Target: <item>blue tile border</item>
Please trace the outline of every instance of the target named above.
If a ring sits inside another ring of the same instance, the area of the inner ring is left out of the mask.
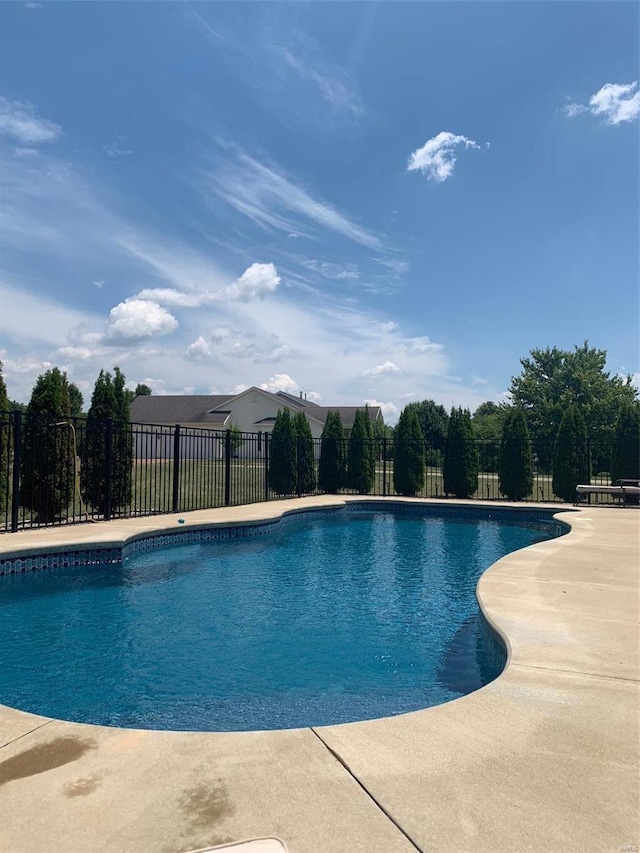
[[[106,564],[118,564],[137,553],[196,542],[215,541],[225,541],[250,538],[273,532],[292,520],[311,520],[339,513],[388,512],[434,518],[449,518],[459,520],[474,520],[537,523],[554,537],[569,531],[569,526],[552,518],[557,509],[521,509],[517,508],[473,506],[457,504],[413,504],[382,500],[350,501],[345,505],[306,510],[302,508],[284,513],[279,519],[242,524],[201,527],[139,537],[120,546],[98,547],[47,553],[42,551],[21,556],[0,558],[0,576],[60,568]]]

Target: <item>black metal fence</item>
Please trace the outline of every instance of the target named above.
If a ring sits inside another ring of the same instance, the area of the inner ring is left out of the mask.
[[[303,491],[300,470],[297,478],[298,488],[286,495],[274,493],[269,484],[270,436],[266,433],[241,433],[200,428],[132,423],[119,424],[109,419],[98,421],[80,417],[57,421],[51,418],[34,421],[18,411],[0,415],[0,532],[105,519],[185,512],[192,510],[251,503],[307,494],[319,494],[321,490]],[[504,499],[499,487],[498,468],[499,441],[476,441],[480,469],[474,498],[488,500]],[[389,439],[374,439],[372,450],[375,472],[370,495],[393,496],[393,442]],[[418,497],[445,498],[441,451],[427,446],[424,484]],[[551,472],[539,469],[534,452],[533,489],[525,500],[551,502],[560,500],[553,493]],[[321,445],[320,439],[312,439],[316,482]],[[592,482],[609,483],[608,473],[592,478]]]

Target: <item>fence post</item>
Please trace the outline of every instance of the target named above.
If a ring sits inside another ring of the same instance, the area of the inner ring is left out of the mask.
[[[296,454],[297,476],[297,496],[300,497],[302,496],[302,479],[301,452],[300,454],[301,446],[301,436],[297,435],[296,438]]]
[[[180,467],[180,424],[175,424],[174,429],[173,454],[173,471],[172,494],[172,512],[178,512],[179,506],[179,489]]]
[[[383,457],[383,488],[382,492],[383,496],[387,496],[387,438],[386,434],[383,438],[383,451],[382,449]]]
[[[112,492],[112,476],[113,472],[112,457],[112,426],[113,426],[111,417],[105,420],[105,510],[104,514],[105,520],[111,520]]]
[[[224,480],[224,505],[229,507],[231,500],[231,432],[228,428],[225,432],[225,457]]]
[[[22,413],[17,410],[12,412],[13,418],[13,459],[12,484],[11,532],[16,532],[18,528],[20,477],[21,456],[22,446]]]
[[[269,435],[265,430],[264,437],[264,500],[269,501],[269,454],[270,448]]]

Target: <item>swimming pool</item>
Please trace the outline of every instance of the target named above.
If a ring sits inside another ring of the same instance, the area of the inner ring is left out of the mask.
[[[504,664],[505,652],[481,617],[474,592],[479,575],[502,555],[558,533],[558,526],[545,521],[499,520],[499,514],[466,518],[423,511],[351,506],[345,509],[298,515],[251,530],[259,535],[216,541],[188,541],[176,536],[171,547],[136,551],[119,562],[71,567],[0,577],[0,607],[2,612],[0,702],[23,710],[73,721],[151,729],[224,730],[270,729],[329,724],[393,715],[445,702],[475,690],[498,675]]]

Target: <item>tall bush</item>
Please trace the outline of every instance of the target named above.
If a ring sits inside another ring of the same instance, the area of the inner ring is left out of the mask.
[[[66,375],[56,367],[37,378],[25,416],[20,499],[21,504],[34,513],[38,522],[47,523],[62,515],[68,508],[73,492],[75,477],[75,445],[69,419],[71,408]]]
[[[447,439],[445,450],[443,475],[445,492],[459,498],[470,498],[477,489],[479,464],[470,412],[461,408],[453,408],[448,422]]]
[[[374,478],[374,466],[370,426],[367,422],[369,416],[362,410],[358,409],[355,415],[354,422],[349,439],[347,457],[347,478],[348,486],[361,494],[366,494],[370,492],[373,486]]]
[[[407,496],[414,496],[423,488],[425,471],[425,455],[424,440],[418,417],[414,409],[406,407],[401,414],[395,431],[394,448],[394,467],[393,476],[394,488],[397,493]]]
[[[575,501],[576,488],[577,484],[590,484],[590,470],[586,424],[579,407],[570,403],[566,408],[558,430],[554,446],[552,487],[555,495],[567,502]]]
[[[292,421],[288,408],[278,411],[272,431],[270,446],[269,470],[268,475],[270,488],[277,494],[282,495],[294,494],[297,489],[297,475],[296,438]]]
[[[335,494],[345,485],[346,475],[344,431],[339,411],[328,411],[321,438],[321,443],[318,476],[318,484],[321,490],[326,493]]]
[[[80,476],[81,491],[84,502],[100,514],[104,514],[106,507],[107,481],[107,421],[114,418],[116,407],[115,394],[111,374],[101,370],[95,384],[87,417]],[[111,450],[113,454],[113,442]]]
[[[297,465],[297,476],[299,480],[297,486],[302,494],[309,494],[314,492],[316,488],[316,479],[313,437],[308,419],[303,412],[299,412],[294,416],[293,425],[296,437]]]
[[[628,403],[622,405],[616,424],[612,452],[611,479],[613,483],[620,479],[640,479],[640,408],[638,403]]]
[[[133,439],[130,420],[130,399],[125,387],[125,377],[117,365],[114,369],[113,386],[115,399],[113,441],[114,441],[113,458],[112,511],[127,508],[132,500]]]
[[[4,512],[7,507],[8,501],[9,470],[10,468],[10,451],[11,447],[10,434],[11,426],[9,420],[9,413],[10,407],[6,387],[3,376],[3,368],[1,360],[0,362],[0,513]]]
[[[509,499],[517,501],[527,497],[531,493],[533,486],[533,471],[531,441],[524,414],[521,408],[515,407],[508,410],[505,414],[502,429],[498,467],[500,492]]]

